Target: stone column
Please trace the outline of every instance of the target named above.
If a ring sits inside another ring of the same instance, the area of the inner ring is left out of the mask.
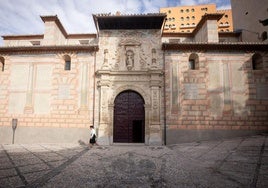
[[[224,113],[231,113],[232,109],[231,97],[230,86],[229,69],[228,63],[226,62],[225,64],[223,61],[223,79],[224,85],[223,83],[224,88],[223,93],[224,91],[224,107],[223,109]]]
[[[30,63],[29,68],[28,78],[28,82],[26,96],[26,103],[24,109],[24,113],[33,113],[33,102],[32,104],[33,96],[32,98],[33,94],[33,87],[34,71],[34,64],[32,63]]]
[[[161,91],[160,89],[161,87],[160,72],[156,71],[158,72],[151,74],[150,88],[151,90],[151,102],[152,106],[151,107],[151,111],[149,133],[149,145],[161,145],[162,143],[162,133],[160,119],[160,108],[161,104],[160,99]]]
[[[110,81],[108,80],[100,80],[98,83],[100,98],[100,109],[99,107],[100,113],[99,111],[100,118],[98,130],[98,143],[101,145],[108,145],[110,144],[109,139],[109,134],[110,136],[109,129],[109,117],[108,98],[108,94],[110,85]],[[103,78],[103,75],[102,76]]]
[[[79,112],[81,113],[82,112],[86,112],[87,110],[87,104],[88,88],[88,63],[84,62],[82,64],[82,72],[81,89],[81,101],[80,108]]]
[[[145,113],[145,144],[148,145],[149,145],[150,131],[150,115],[151,105],[147,104],[144,105]]]

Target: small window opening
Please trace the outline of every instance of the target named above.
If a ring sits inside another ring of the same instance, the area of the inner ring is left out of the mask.
[[[199,68],[199,59],[197,54],[193,53],[189,56],[189,69],[194,70],[200,69]]]
[[[71,70],[71,59],[69,55],[66,55],[64,56],[65,64],[64,70]]]
[[[4,63],[5,59],[2,57],[0,57],[0,69],[3,73],[4,72],[5,66],[5,61]]]
[[[257,53],[253,55],[252,58],[252,69],[255,70],[262,70],[263,66],[263,62],[262,57],[260,54]]]
[[[267,38],[267,32],[265,30],[261,35],[262,42],[263,40],[264,42]]]

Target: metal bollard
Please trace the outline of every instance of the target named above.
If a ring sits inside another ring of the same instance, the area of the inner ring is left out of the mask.
[[[17,127],[18,120],[13,118],[12,121],[13,137],[12,140],[12,144],[14,144],[15,131]]]

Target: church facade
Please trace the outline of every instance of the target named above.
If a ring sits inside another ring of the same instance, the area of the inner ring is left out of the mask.
[[[18,35],[4,36],[4,46],[0,48],[1,71],[0,76],[0,143],[65,142],[88,142],[89,136],[89,126],[94,125],[97,131],[99,144],[106,145],[129,143],[140,143],[148,145],[158,145],[192,141],[196,141],[268,131],[268,47],[267,43],[244,43],[240,40],[239,33],[219,33],[217,29],[217,22],[223,15],[219,13],[208,14],[203,17],[192,33],[162,33],[166,15],[160,13],[139,15],[116,15],[104,14],[92,15],[97,29],[97,34],[68,34],[65,30],[57,16],[41,16],[45,26],[45,34],[37,35]]]

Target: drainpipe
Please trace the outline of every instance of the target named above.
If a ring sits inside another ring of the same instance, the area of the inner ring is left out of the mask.
[[[164,45],[163,60],[164,76],[163,74],[164,78],[164,87],[163,85],[164,89],[164,145],[166,145],[166,130],[167,132],[166,127],[166,79],[165,75],[166,73],[165,58],[165,43]]]

